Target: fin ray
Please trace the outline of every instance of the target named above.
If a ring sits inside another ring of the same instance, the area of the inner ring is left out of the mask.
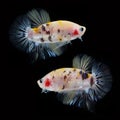
[[[95,105],[94,101],[90,101],[89,97],[88,99],[88,94],[84,92],[86,91],[77,90],[72,91],[66,92],[58,93],[58,100],[59,100],[64,104],[70,105],[74,105],[74,106],[82,108],[86,108],[90,111],[94,111],[94,103]]]
[[[34,9],[30,11],[29,11],[27,15],[30,20],[32,21],[32,25],[33,27],[37,27],[42,24],[49,22],[50,22],[50,17],[48,13],[44,10],[43,9],[39,10]]]
[[[97,97],[97,100],[102,98],[107,94],[105,93],[109,92],[112,86],[112,76],[108,67],[108,66],[101,63],[95,63],[92,68],[92,72],[93,76],[96,80],[95,83],[91,88],[94,92]]]
[[[18,16],[20,17],[16,18],[15,22],[11,25],[9,32],[10,38],[11,43],[17,48],[20,50],[25,51],[27,51],[28,47],[29,49],[29,44],[32,42],[28,40],[26,36],[26,32],[28,31],[25,31],[29,28],[30,29],[31,28],[31,24],[29,20],[26,15],[22,15],[24,16]]]
[[[77,55],[77,56],[73,58],[73,67],[74,67],[84,70],[86,72],[90,72],[91,70],[90,69],[94,61],[95,60],[91,57],[86,55]]]
[[[70,44],[67,42],[61,42],[63,43],[60,42],[56,43],[52,43],[47,46],[58,56],[62,54],[66,49],[67,48],[67,44]]]

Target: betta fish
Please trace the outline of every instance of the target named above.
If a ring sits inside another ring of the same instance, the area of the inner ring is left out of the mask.
[[[66,47],[65,46],[73,40],[77,39],[78,38],[82,40],[82,36],[85,32],[86,31],[86,27],[80,25],[70,21],[64,20],[50,21],[50,17],[46,10],[41,9],[37,10],[38,9],[34,9],[30,11],[29,11],[25,15],[18,17],[15,21],[11,26],[10,31],[10,39],[14,46],[23,51],[27,53],[35,59],[35,60],[39,58],[41,59],[45,59],[49,57],[55,57],[61,55],[64,51]]]
[[[86,55],[78,55],[73,58],[73,67],[69,68],[61,68],[54,70],[46,75],[42,78],[37,81],[37,83],[42,90],[42,92],[46,92],[49,91],[57,93],[57,98],[64,104],[69,105],[73,105],[77,107],[84,108],[92,112],[94,111],[95,107],[95,103],[99,100],[103,98],[110,90],[112,85],[112,76],[110,70],[107,65],[97,61],[91,57]]]

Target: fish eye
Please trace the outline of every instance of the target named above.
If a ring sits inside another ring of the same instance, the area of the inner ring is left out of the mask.
[[[84,30],[83,26],[82,28],[81,26],[80,31],[83,32]]]
[[[40,79],[40,83],[42,83],[42,79]]]

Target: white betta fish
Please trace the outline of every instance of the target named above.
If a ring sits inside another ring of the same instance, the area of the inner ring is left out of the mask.
[[[86,29],[85,27],[77,24],[76,23],[64,20],[61,20],[50,22],[50,18],[48,13],[44,10],[39,10],[33,9],[26,14],[22,16],[17,18],[17,19],[12,26],[10,30],[10,39],[13,44],[19,49],[23,51],[24,51],[30,55],[34,56],[35,59],[39,58],[44,59],[45,59],[48,57],[53,57],[58,56],[62,54],[65,48],[66,47],[61,47],[71,42],[71,40],[73,40],[77,38],[79,38],[82,40],[81,38],[84,33],[85,33]]]
[[[97,63],[94,59],[86,55],[81,56],[79,55],[73,59],[73,68],[61,68],[53,71],[44,76],[43,78],[37,81],[37,82],[39,86],[42,90],[42,92],[52,91],[58,93],[58,99],[64,103],[62,104],[74,105],[78,107],[85,108],[86,108],[91,111],[94,111],[94,105],[97,101],[101,99],[110,91],[112,83],[112,77],[109,70],[107,66],[101,63]]]

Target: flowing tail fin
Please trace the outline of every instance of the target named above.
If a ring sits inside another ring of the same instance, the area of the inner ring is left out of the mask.
[[[95,101],[96,101],[104,97],[110,90],[112,86],[112,76],[110,70],[107,65],[106,65],[102,63],[95,63],[92,68],[92,74],[94,81],[95,79],[94,83],[91,88],[91,91],[89,91],[89,95],[90,95],[92,99],[93,97]]]
[[[28,53],[31,52],[32,49],[34,45],[32,41],[29,41],[27,37],[27,33],[28,29],[31,29],[31,24],[29,20],[26,15],[25,15],[18,17],[15,21],[11,26],[9,33],[10,37],[10,40],[13,45],[20,50]]]

